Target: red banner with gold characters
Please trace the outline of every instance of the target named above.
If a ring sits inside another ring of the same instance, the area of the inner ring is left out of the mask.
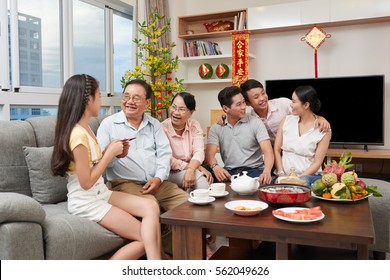
[[[239,86],[248,79],[249,42],[249,32],[233,32],[232,35],[232,85]]]

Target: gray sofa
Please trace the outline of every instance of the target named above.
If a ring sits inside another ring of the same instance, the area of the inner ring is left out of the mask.
[[[128,241],[123,239],[95,223],[77,216],[71,215],[67,212],[66,182],[65,178],[52,177],[50,173],[50,158],[54,139],[55,117],[39,117],[20,121],[0,121],[0,259],[55,259],[60,260],[83,259],[104,259]],[[390,252],[390,183],[380,180],[362,178],[369,185],[377,185],[384,197],[369,197],[376,235],[376,242],[370,249],[380,252]],[[95,133],[103,117],[91,119],[90,125]]]
[[[28,119],[24,121],[0,121],[0,259],[32,259],[36,260],[49,259],[54,260],[97,259],[106,258],[119,247],[123,246],[127,241],[107,230],[96,223],[68,213],[67,208],[66,178],[50,176],[50,160],[54,138],[56,117],[38,117]],[[92,118],[90,124],[95,133],[103,117]]]
[[[390,182],[382,180],[375,179],[361,178],[367,185],[374,185],[378,186],[378,191],[384,196],[380,197],[369,197],[369,200],[372,216],[375,232],[375,244],[370,247],[374,252],[374,257],[380,258],[390,258],[390,248]],[[387,255],[386,257],[385,252]]]

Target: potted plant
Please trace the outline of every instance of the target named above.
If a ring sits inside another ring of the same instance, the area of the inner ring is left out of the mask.
[[[131,70],[127,70],[121,80],[122,88],[129,79],[141,79],[149,82],[155,95],[151,98],[150,112],[151,116],[163,120],[163,110],[168,109],[171,103],[174,93],[183,91],[183,79],[172,79],[172,71],[176,71],[179,67],[179,60],[177,56],[172,57],[172,49],[177,45],[173,42],[161,47],[160,39],[164,34],[171,31],[171,19],[160,15],[156,8],[153,9],[149,16],[148,22],[144,21],[138,23],[139,29],[139,33],[145,36],[145,41],[139,38],[132,40],[137,46],[137,56],[140,63]]]

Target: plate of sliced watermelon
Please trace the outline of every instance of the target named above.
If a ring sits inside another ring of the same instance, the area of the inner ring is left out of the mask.
[[[297,223],[310,223],[319,221],[323,219],[324,219],[325,215],[322,211],[319,205],[315,207],[310,208],[296,207],[292,207],[280,208],[272,211],[272,214],[278,219],[290,222]]]

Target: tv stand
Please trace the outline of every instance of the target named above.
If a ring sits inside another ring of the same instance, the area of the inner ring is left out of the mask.
[[[379,159],[390,159],[390,150],[388,149],[372,149],[368,150],[367,145],[365,145],[363,150],[361,149],[340,148],[335,149],[333,148],[329,148],[326,155],[328,157],[332,157],[338,159],[345,152],[351,152],[353,158],[358,158]]]
[[[368,151],[368,146],[366,143],[363,148],[367,153]],[[347,150],[351,150],[351,149],[347,147],[344,145],[343,144],[342,149]],[[358,149],[354,149],[352,150],[356,150]]]

